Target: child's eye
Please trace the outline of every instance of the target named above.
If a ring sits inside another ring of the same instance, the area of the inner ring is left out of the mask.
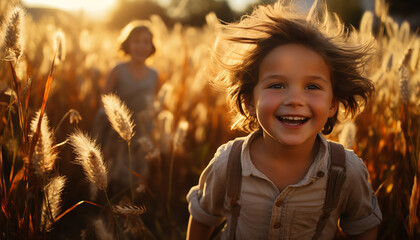
[[[321,89],[318,85],[314,84],[308,84],[305,89],[312,90],[317,90]]]
[[[276,89],[281,89],[285,88],[285,85],[281,83],[277,83],[269,85],[269,88]]]

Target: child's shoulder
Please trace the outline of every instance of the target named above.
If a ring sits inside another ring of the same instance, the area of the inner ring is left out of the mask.
[[[121,71],[122,67],[123,69],[126,63],[124,62],[117,62],[114,66],[111,71],[112,73],[117,74]]]
[[[152,75],[157,76],[158,76],[158,72],[155,68],[148,66],[147,68],[151,73]]]
[[[221,168],[225,169],[227,165],[228,160],[233,144],[240,141],[245,142],[247,137],[239,137],[237,138],[236,138],[227,142],[228,143],[223,144],[219,147],[214,155],[213,159],[208,163],[214,165],[215,168]]]
[[[147,68],[149,72],[149,77],[155,82],[157,82],[159,77],[158,71],[157,70],[153,68],[148,66]]]

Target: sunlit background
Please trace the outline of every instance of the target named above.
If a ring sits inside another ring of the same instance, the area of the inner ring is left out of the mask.
[[[116,6],[118,0],[23,0],[22,2],[29,7],[38,7],[55,8],[68,11],[84,11],[97,17],[102,18],[111,10]],[[228,4],[231,9],[237,12],[244,11],[246,7],[252,4],[257,2],[257,0],[227,0]],[[163,7],[169,7],[173,1],[169,0],[156,0],[156,2]],[[192,0],[182,0],[184,1],[179,1],[178,5],[184,5],[188,4],[188,1],[194,1]]]
[[[99,12],[108,10],[115,6],[116,0],[23,0],[23,3],[30,7],[43,7],[56,8],[64,10],[82,10],[90,12]]]
[[[117,28],[123,26],[126,22],[135,18],[142,18],[146,19],[155,14],[159,15],[167,24],[175,21],[190,25],[200,25],[204,24],[204,16],[210,12],[215,12],[219,19],[229,22],[237,20],[244,14],[250,12],[255,4],[260,3],[268,4],[276,1],[274,0],[21,0],[22,3],[29,8],[42,9],[56,9],[69,12],[76,14],[83,14],[85,19],[93,19],[108,22],[110,26]],[[361,16],[364,11],[374,11],[374,6],[375,0],[365,0],[343,1],[325,0],[329,3],[329,8],[338,13],[344,21],[357,27]],[[420,9],[420,1],[406,0],[387,0],[394,6],[388,10],[397,21],[407,20],[410,22],[413,29],[420,25],[419,15]],[[308,8],[312,4],[313,0],[294,0],[304,8]],[[42,14],[38,10],[34,15]]]
[[[191,186],[197,184],[199,175],[220,145],[244,133],[231,130],[229,124],[231,120],[224,95],[208,85],[209,75],[207,71],[212,65],[210,50],[220,29],[220,20],[227,22],[237,21],[245,14],[250,13],[255,5],[272,3],[276,0],[0,0],[0,21],[5,22],[7,14],[15,4],[22,4],[25,12],[25,26],[20,34],[24,39],[22,48],[12,48],[24,51],[18,61],[0,61],[0,239],[112,239],[113,222],[103,194],[94,195],[94,188],[87,182],[81,167],[74,164],[75,155],[66,140],[77,127],[91,134],[95,115],[101,104],[101,92],[110,71],[116,64],[127,60],[118,51],[117,41],[120,30],[133,19],[147,19],[153,32],[156,51],[147,63],[159,73],[157,98],[150,109],[136,117],[135,125],[142,127],[142,117],[153,118],[155,127],[148,148],[143,154],[149,157],[147,164],[151,174],[140,179],[138,205],[148,210],[138,217],[135,230],[146,231],[150,239],[184,239],[189,215],[185,197]],[[353,25],[358,32],[359,41],[375,36],[377,52],[366,70],[375,83],[377,91],[368,107],[355,119],[336,126],[329,138],[338,141],[345,141],[366,164],[384,216],[378,239],[420,239],[419,205],[420,195],[420,133],[420,38],[417,30],[420,25],[420,0],[325,0],[332,11],[337,13],[347,25]],[[44,185],[35,185],[26,167],[30,165],[23,156],[29,156],[29,130],[25,128],[42,105],[45,89],[50,89],[45,111],[54,134],[54,149],[58,155],[54,168],[43,181],[60,175],[68,178],[61,194],[62,204],[58,212],[62,217],[54,222],[49,232],[40,232],[38,227],[42,204],[36,204],[34,198],[42,195]],[[314,0],[295,0],[304,9],[308,9]],[[179,130],[188,123],[184,140],[178,142]],[[100,226],[98,218],[103,220],[102,235],[97,233]],[[132,139],[138,143],[141,136],[138,131]],[[111,195],[112,205],[120,204]],[[102,149],[105,153],[114,149]],[[121,191],[124,196],[127,188]]]

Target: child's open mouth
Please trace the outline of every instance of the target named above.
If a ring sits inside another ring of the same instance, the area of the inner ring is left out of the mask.
[[[308,118],[310,117],[293,116],[281,116],[277,117],[278,120],[287,125],[295,126],[303,124],[310,119]]]

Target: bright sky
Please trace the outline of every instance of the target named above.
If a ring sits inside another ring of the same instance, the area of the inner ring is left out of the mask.
[[[255,3],[258,1],[256,0],[228,0],[228,2],[231,8],[236,11],[240,11],[245,10],[245,8],[250,4]]]
[[[83,10],[87,12],[94,12],[96,13],[105,12],[110,9],[114,6],[117,0],[23,0],[23,3],[29,6],[37,6],[46,7],[59,8],[65,10]],[[248,4],[256,2],[258,0],[228,0],[229,4],[233,10],[239,11],[243,10]],[[168,5],[171,0],[157,0],[163,5]]]
[[[76,11],[83,10],[87,12],[90,12],[95,14],[104,13],[112,8],[115,4],[117,0],[21,0],[26,5],[32,7],[44,7],[57,8],[65,10]]]

